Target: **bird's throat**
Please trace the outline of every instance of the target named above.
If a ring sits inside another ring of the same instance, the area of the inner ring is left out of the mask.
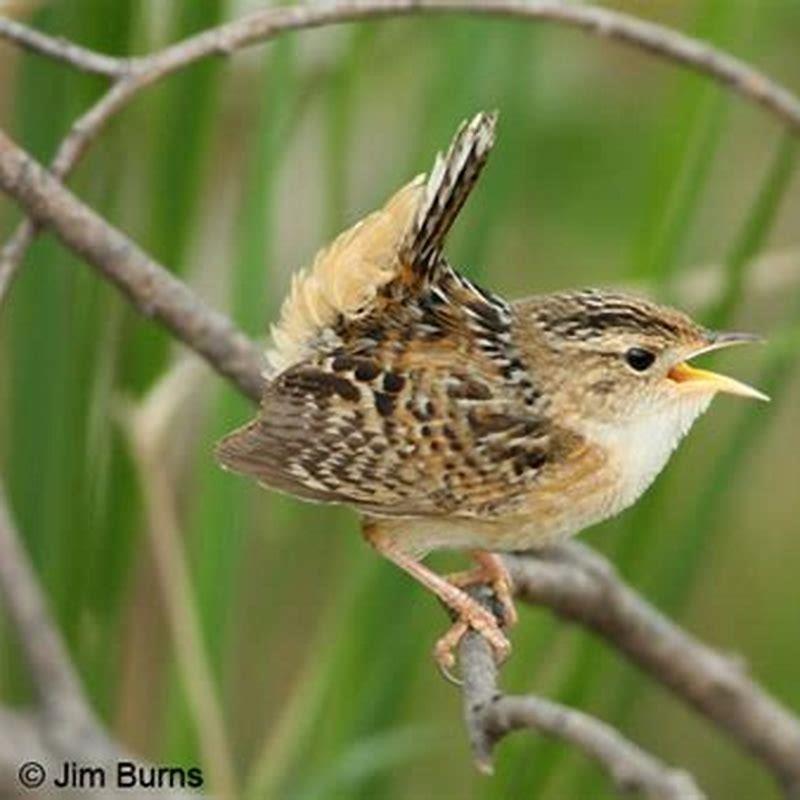
[[[610,468],[616,472],[608,516],[613,516],[634,503],[652,483],[665,466],[670,456],[696,420],[708,407],[712,399],[711,395],[698,395],[667,409],[640,416],[632,416],[622,424],[589,424],[585,432],[586,437],[605,450]]]

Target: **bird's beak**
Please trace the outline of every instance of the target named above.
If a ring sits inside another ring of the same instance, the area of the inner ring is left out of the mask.
[[[695,367],[683,360],[671,368],[667,377],[674,382],[704,391],[721,392],[769,402],[770,398],[765,394],[746,384],[724,375]],[[705,344],[690,354],[689,358],[693,358],[706,353],[734,345],[761,341],[760,337],[750,334],[729,332],[725,333],[711,332],[708,336]]]

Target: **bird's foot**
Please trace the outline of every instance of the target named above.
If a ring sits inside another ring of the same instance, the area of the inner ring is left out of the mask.
[[[457,578],[464,586],[485,585],[493,592],[493,599],[498,601],[503,611],[497,616],[477,599],[463,589],[432,571],[396,545],[392,539],[382,535],[379,529],[373,524],[365,526],[364,535],[377,550],[435,594],[452,615],[455,624],[436,642],[433,654],[442,674],[454,683],[459,683],[450,672],[455,663],[454,651],[466,633],[471,629],[483,636],[492,648],[496,662],[501,663],[510,655],[511,645],[501,629],[501,618],[503,624],[513,624],[517,619],[511,599],[510,579],[499,557],[483,551],[475,551],[471,554],[480,567],[469,574],[469,579]]]
[[[443,675],[452,682],[459,683],[452,675],[455,659],[454,651],[466,633],[471,629],[480,634],[492,648],[495,660],[499,664],[503,663],[511,653],[511,644],[503,632],[494,614],[471,598],[466,598],[462,604],[450,606],[456,618],[451,628],[435,643],[433,654],[435,660]]]
[[[511,627],[517,623],[518,616],[513,599],[511,576],[499,556],[483,551],[473,552],[473,557],[479,564],[474,569],[447,575],[446,580],[453,585],[461,589],[466,589],[481,584],[489,586],[500,606],[502,619],[504,627]]]

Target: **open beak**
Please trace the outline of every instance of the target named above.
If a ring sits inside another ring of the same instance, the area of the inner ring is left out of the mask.
[[[694,367],[685,361],[677,364],[670,369],[667,376],[672,381],[682,384],[691,384],[692,388],[708,391],[726,393],[768,402],[770,398],[758,390],[746,384],[724,375]],[[751,334],[739,333],[716,333],[712,332],[708,336],[706,344],[690,355],[690,359],[712,351],[735,345],[761,341],[760,337]]]

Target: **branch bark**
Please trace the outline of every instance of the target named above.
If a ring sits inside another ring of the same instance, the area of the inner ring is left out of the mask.
[[[128,71],[127,60],[99,53],[64,39],[49,36],[9,18],[0,18],[0,38],[28,50],[59,61],[81,71],[110,78],[119,78]]]
[[[120,760],[130,761],[147,766],[128,753],[108,735],[95,716],[86,698],[66,647],[50,614],[40,585],[11,516],[2,485],[0,485],[0,596],[20,642],[36,697],[36,709],[28,712],[16,712],[0,707],[0,798],[34,796],[19,780],[20,766],[33,761],[43,767],[47,775],[47,784],[62,770],[63,762],[74,761],[82,765],[101,766],[112,772]],[[176,791],[157,791],[152,795],[159,800],[186,800],[199,795]],[[130,792],[117,792],[110,788],[93,795],[105,799],[130,796]]]
[[[114,78],[113,86],[75,122],[59,148],[50,167],[58,178],[66,177],[111,117],[123,109],[140,90],[201,59],[217,55],[228,55],[240,49],[270,40],[285,32],[347,23],[354,21],[418,15],[464,15],[506,18],[530,22],[551,22],[628,45],[706,75],[746,99],[767,109],[792,131],[800,134],[800,99],[790,91],[745,62],[710,45],[673,30],[604,8],[546,0],[344,0],[320,6],[289,6],[263,9],[193,36],[150,55],[127,59],[116,59],[40,33],[8,19],[0,19],[0,37],[81,70]],[[37,232],[31,221],[22,222],[0,253],[0,305],[9,289],[25,253]]]
[[[745,62],[706,43],[660,25],[605,8],[547,0],[343,0],[322,6],[292,6],[263,9],[195,35],[152,55],[131,59],[115,59],[30,30],[9,20],[0,20],[0,36],[84,70],[146,84],[210,55],[227,55],[237,50],[272,38],[281,32],[341,24],[354,21],[416,15],[469,15],[553,22],[624,43],[705,74],[751,101],[764,106],[795,131],[800,132],[800,100],[791,92]]]
[[[26,631],[21,643],[41,709],[52,720],[79,720],[82,727],[93,722],[92,716],[86,714],[87,707],[69,655],[47,610],[46,602],[32,567],[12,521],[2,485],[0,485],[0,591],[11,622],[17,631]]]
[[[67,246],[81,255],[121,290],[142,314],[157,320],[236,384],[245,395],[256,401],[260,396],[263,382],[261,374],[264,365],[261,351],[223,315],[209,308],[184,284],[151,258],[131,240],[79,200],[46,170],[0,131],[0,187],[17,200],[36,223],[50,227]]]
[[[517,730],[531,730],[566,742],[600,765],[610,777],[621,794],[640,793],[654,800],[703,800],[704,796],[688,773],[670,767],[628,740],[612,727],[585,713],[536,696],[513,696],[500,693],[497,683],[497,670],[490,647],[482,637],[469,632],[460,645],[460,662],[462,666],[464,716],[476,764],[483,773],[492,773],[492,752],[495,745],[508,734]]]
[[[572,542],[539,556],[509,556],[505,560],[513,579],[516,595],[525,602],[548,607],[560,617],[575,622],[599,635],[629,659],[717,725],[771,770],[790,797],[800,797],[800,722],[746,674],[741,664],[716,652],[677,626],[621,581],[608,561],[581,543]]]

